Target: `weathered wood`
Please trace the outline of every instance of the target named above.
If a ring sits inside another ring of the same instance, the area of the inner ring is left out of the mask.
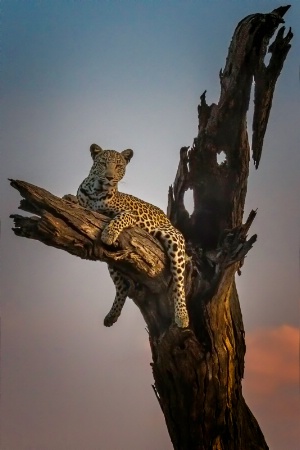
[[[194,336],[176,331],[163,341],[153,344],[153,370],[156,389],[175,450],[225,449],[230,450],[268,449],[267,445],[256,421],[243,399],[241,383],[244,371],[244,359],[245,347],[243,323],[234,278],[238,265],[230,266],[227,272],[215,285],[218,289],[213,288],[216,271],[212,274],[202,261],[197,261],[197,254],[216,255],[220,246],[225,250],[224,231],[241,227],[248,181],[250,153],[246,119],[253,79],[255,83],[255,99],[253,123],[252,152],[256,169],[259,163],[275,85],[290,47],[291,31],[284,37],[284,28],[280,28],[272,45],[267,49],[269,42],[289,7],[281,7],[268,14],[256,14],[248,16],[238,24],[231,42],[224,70],[220,72],[221,93],[218,104],[206,104],[205,91],[201,96],[198,110],[199,132],[191,148],[182,147],[178,170],[173,187],[169,189],[168,215],[175,226],[181,230],[195,255],[194,266],[200,270],[202,286],[206,280],[207,291],[194,288],[200,284],[198,275],[193,281],[194,290],[189,300],[189,308]],[[183,200],[186,189],[193,189],[194,210],[190,217],[185,208]],[[216,157],[223,152],[227,159],[219,165]],[[256,213],[252,212],[245,226],[247,231]],[[269,64],[264,63],[267,50],[272,54]],[[254,237],[249,240],[250,245],[255,241]]]
[[[20,203],[19,209],[36,214],[32,217],[26,217],[16,214],[10,216],[14,221],[15,226],[13,230],[16,235],[38,240],[48,245],[64,250],[73,255],[78,256],[83,259],[98,260],[117,265],[125,260],[129,268],[142,277],[146,275],[150,278],[162,276],[162,272],[166,264],[166,257],[161,246],[158,241],[143,230],[139,228],[126,229],[119,238],[117,246],[109,247],[102,243],[100,237],[103,230],[111,219],[101,214],[83,208],[79,205],[56,196],[41,188],[20,180],[10,180],[11,186],[17,189],[24,199]],[[150,280],[148,285],[152,285]]]
[[[242,394],[242,381],[244,370],[245,343],[243,322],[235,282],[235,273],[240,271],[246,255],[256,240],[255,235],[248,239],[248,232],[257,212],[252,211],[244,224],[242,224],[249,169],[250,151],[248,140],[246,119],[253,79],[255,80],[255,103],[252,150],[255,166],[258,167],[275,85],[290,47],[291,30],[284,37],[284,28],[280,29],[269,51],[273,54],[267,67],[264,62],[269,42],[289,7],[280,7],[268,14],[255,14],[247,17],[238,24],[231,42],[224,70],[220,72],[221,93],[218,104],[207,105],[204,91],[198,108],[199,132],[191,148],[183,147],[180,152],[180,160],[174,184],[169,188],[168,215],[171,221],[185,235],[187,254],[185,284],[190,327],[183,330],[174,325],[169,263],[158,241],[139,228],[123,230],[115,247],[106,246],[100,241],[101,233],[109,220],[104,216],[87,210],[69,201],[61,199],[42,189],[22,181],[10,181],[23,197],[20,208],[33,214],[33,218],[12,214],[15,224],[14,231],[16,235],[38,240],[82,258],[103,261],[116,266],[131,282],[130,296],[140,309],[148,328],[153,361],[154,391],[164,415],[174,450],[266,450],[268,447],[256,420],[246,404]],[[184,193],[192,188],[194,197],[194,211],[190,216],[184,205]],[[217,154],[226,154],[226,160],[218,165]]]
[[[293,35],[291,31],[284,37],[284,27],[280,28],[274,41],[268,49],[267,45],[279,24],[284,22],[282,18],[289,7],[281,7],[268,14],[254,14],[247,17],[239,23],[234,33],[229,49],[224,70],[220,72],[221,93],[218,104],[206,104],[205,91],[200,98],[200,104],[198,110],[199,132],[190,150],[183,149],[173,189],[170,189],[169,198],[168,213],[174,224],[185,233],[194,244],[206,248],[213,248],[217,245],[220,235],[225,228],[231,228],[241,224],[243,216],[249,169],[250,152],[247,129],[246,114],[248,110],[251,90],[254,79],[255,83],[255,99],[253,125],[252,152],[256,167],[259,163],[264,136],[269,116],[275,85],[290,47],[290,42]],[[194,197],[194,213],[188,218],[181,201],[187,189],[192,189]],[[221,164],[217,164],[217,156],[223,152],[227,160]],[[272,55],[267,67],[264,62],[268,50]]]

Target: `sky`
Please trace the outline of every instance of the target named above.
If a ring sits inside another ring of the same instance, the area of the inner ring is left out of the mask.
[[[9,215],[17,212],[20,196],[9,184],[8,178],[21,179],[42,187],[59,196],[75,192],[91,166],[89,147],[91,143],[118,150],[131,148],[135,151],[120,189],[166,209],[168,187],[174,180],[181,146],[191,145],[197,133],[197,107],[200,95],[206,90],[208,103],[217,102],[219,93],[218,72],[224,65],[230,40],[237,23],[248,14],[270,11],[283,4],[276,0],[227,0],[197,1],[187,0],[61,1],[1,0],[1,118],[0,211],[1,218],[0,265],[1,299],[1,450],[168,450],[172,448],[161,411],[152,389],[151,356],[144,322],[137,308],[128,300],[118,322],[109,330],[102,325],[113,301],[114,288],[104,263],[84,261],[38,242],[14,236]],[[292,47],[277,85],[261,162],[257,172],[251,163],[245,218],[251,209],[259,209],[250,233],[258,233],[258,241],[248,255],[237,283],[246,333],[247,354],[243,390],[247,403],[257,419],[271,450],[295,449],[299,442],[299,392],[298,388],[300,207],[299,102],[300,4],[295,0],[285,18],[294,31]],[[191,209],[191,198],[186,194],[187,207]]]

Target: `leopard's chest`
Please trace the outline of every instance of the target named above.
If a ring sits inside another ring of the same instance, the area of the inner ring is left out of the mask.
[[[136,219],[136,224],[142,228],[145,228],[150,232],[162,224],[168,224],[169,222],[167,218],[160,209],[146,202],[140,200],[130,195],[118,192],[114,194],[101,192],[101,194],[93,198],[83,195],[79,200],[82,205],[83,206],[100,213],[107,215],[112,218],[121,213],[126,212],[134,215]]]
[[[93,201],[91,204],[91,209],[109,216],[109,217],[113,217],[117,214],[121,212],[122,212],[122,208],[114,202],[113,201],[109,201],[109,199],[102,199],[94,203]]]

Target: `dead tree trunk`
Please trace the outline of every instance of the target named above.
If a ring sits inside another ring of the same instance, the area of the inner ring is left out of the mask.
[[[34,213],[34,217],[12,216],[15,223],[14,231],[17,235],[35,239],[86,259],[104,261],[114,265],[132,281],[130,296],[139,308],[147,324],[153,360],[154,390],[164,415],[174,450],[251,450],[268,448],[257,422],[244,401],[241,384],[244,371],[245,344],[243,323],[234,278],[256,237],[246,238],[255,214],[253,210],[244,224],[242,222],[248,177],[250,153],[247,133],[246,118],[253,79],[255,83],[255,108],[253,120],[252,152],[256,169],[259,163],[275,85],[290,47],[291,30],[284,37],[284,27],[280,28],[273,43],[267,47],[289,6],[279,8],[268,14],[255,14],[247,17],[238,24],[231,42],[225,68],[220,73],[221,92],[218,104],[208,105],[203,94],[199,108],[199,132],[192,147],[181,149],[179,166],[174,184],[169,191],[168,214],[172,222],[185,235],[188,257],[186,276],[187,305],[190,317],[190,328],[184,331],[173,324],[173,310],[170,298],[170,275],[167,259],[159,243],[143,230],[135,228],[126,230],[121,234],[117,248],[105,246],[99,237],[109,218],[56,197],[42,189],[24,182],[11,180],[11,184],[24,197],[19,208]],[[194,196],[194,212],[190,216],[184,207],[184,193],[192,188]],[[267,50],[272,54],[268,67],[263,63]],[[217,155],[224,152],[226,160],[218,165]]]

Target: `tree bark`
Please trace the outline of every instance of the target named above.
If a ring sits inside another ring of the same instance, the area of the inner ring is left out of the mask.
[[[242,316],[235,284],[235,272],[239,273],[245,257],[256,239],[255,235],[248,239],[247,234],[256,214],[253,210],[244,224],[242,223],[249,170],[250,151],[248,140],[246,117],[253,80],[255,105],[253,120],[252,155],[256,169],[259,164],[276,82],[290,47],[291,29],[284,37],[284,27],[280,28],[272,44],[267,47],[289,6],[279,8],[268,14],[255,14],[247,17],[238,24],[231,42],[224,70],[220,72],[221,95],[218,104],[208,105],[202,93],[198,110],[199,132],[191,148],[181,148],[179,165],[174,184],[169,188],[168,215],[172,222],[183,234],[186,240],[187,264],[185,277],[187,304],[190,320],[190,329],[180,329],[173,324],[173,310],[171,298],[171,279],[168,262],[160,243],[143,230],[135,228],[122,231],[116,247],[106,246],[100,241],[101,232],[109,221],[107,217],[85,209],[67,200],[58,198],[46,191],[23,181],[11,180],[11,184],[24,197],[19,208],[32,213],[34,217],[11,216],[15,222],[14,232],[19,236],[35,239],[85,259],[100,260],[115,266],[131,281],[130,296],[139,308],[147,325],[153,361],[154,390],[165,418],[171,440],[175,450],[264,450],[268,448],[257,422],[243,399],[241,382],[244,372],[245,341]],[[192,188],[194,197],[194,211],[190,216],[184,205],[184,193]],[[217,154],[225,153],[226,160],[218,165]],[[267,50],[272,54],[267,67],[264,62]]]

